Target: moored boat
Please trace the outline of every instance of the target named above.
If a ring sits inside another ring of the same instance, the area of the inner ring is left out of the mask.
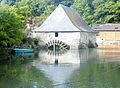
[[[11,50],[11,54],[20,53],[32,53],[33,51],[33,49],[25,49],[15,48]]]

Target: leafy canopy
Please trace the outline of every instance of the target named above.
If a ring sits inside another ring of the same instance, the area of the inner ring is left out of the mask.
[[[11,6],[6,5],[2,6],[4,5],[0,5],[0,46],[8,47],[14,44],[19,44],[22,40],[23,36],[22,29],[26,28],[25,27],[26,21],[25,19],[27,18],[23,15],[23,13],[20,9],[23,9],[21,8],[19,9],[15,7],[16,6],[9,7]]]

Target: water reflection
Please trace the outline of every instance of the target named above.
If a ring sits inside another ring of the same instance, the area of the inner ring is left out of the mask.
[[[109,62],[119,62],[120,60],[120,49],[98,49],[97,52],[98,50],[100,60],[101,60]]]
[[[39,59],[34,61],[33,64],[36,68],[44,73],[47,78],[53,82],[53,84],[54,88],[95,88],[119,88],[119,86],[120,86],[118,82],[120,82],[119,75],[120,71],[118,67],[119,65],[117,60],[117,63],[112,63],[114,62],[109,63],[107,56],[109,56],[106,52],[110,52],[110,50],[92,49],[82,49],[80,50],[71,50],[65,53],[66,54],[58,55],[51,55],[47,52],[41,51],[39,53]],[[55,65],[54,62],[56,58],[57,58],[59,62],[58,65]],[[112,56],[119,55],[115,53],[119,51],[114,51],[116,52],[111,53],[111,56],[114,55]],[[113,75],[116,75],[116,77],[115,79]],[[115,82],[114,81],[118,81],[117,83],[113,83]],[[110,57],[109,57],[109,59],[113,59]],[[106,80],[103,79],[106,78]],[[113,81],[110,80],[115,80]],[[115,86],[113,85],[115,84]]]
[[[79,64],[82,60],[82,62],[85,61],[86,61],[91,58],[96,58],[97,57],[97,53],[96,49],[83,49],[79,50],[70,50],[63,54],[55,54],[57,53],[50,55],[52,54],[48,54],[50,53],[45,51],[40,51],[39,54],[39,58],[36,62],[35,60],[36,65],[38,62],[38,64],[43,63],[50,64],[54,64],[56,59],[57,59],[59,64]]]
[[[71,88],[119,88],[120,84],[119,85],[120,81],[119,77],[120,71],[119,64],[113,63],[104,62],[104,63],[91,60],[90,60],[86,63],[84,63],[84,67],[82,67],[75,72],[74,73],[71,77],[72,78],[68,81],[72,82],[71,85],[68,86]]]
[[[54,56],[60,56],[68,52],[69,50],[68,49],[56,51],[54,52],[53,50],[49,50],[49,48],[47,51],[48,55],[52,55],[50,56],[54,55],[52,56],[56,55]]]
[[[17,59],[22,60],[33,60],[34,58],[34,60],[38,58],[38,51],[37,51],[33,53],[25,52],[19,52],[15,53],[14,57]]]
[[[52,87],[52,83],[53,82],[49,81],[49,79],[45,77],[43,73],[39,70],[38,70],[30,65],[31,64],[22,64],[18,62],[15,62],[17,63],[13,65],[11,64],[2,65],[2,67],[0,64],[0,88],[54,88]]]
[[[33,56],[33,53],[15,53],[15,56],[22,56],[26,57],[29,56],[29,57]]]
[[[74,73],[75,72],[79,69],[80,69],[80,66],[84,66],[79,63],[83,63],[89,60],[90,59],[98,57],[96,56],[97,54],[96,49],[90,49],[92,50],[86,49],[82,49],[80,50],[70,50],[67,52],[61,55],[60,54],[56,55],[58,54],[54,55],[50,55],[48,52],[40,51],[39,54],[39,59],[34,61],[33,63],[33,67],[34,66],[38,69],[42,71],[46,76],[47,77],[52,81],[53,81],[53,85],[57,85],[62,83],[69,82],[69,80]],[[57,87],[54,88],[66,88],[65,86],[67,85],[60,85]],[[56,65],[54,64],[56,59],[58,60],[58,65]]]
[[[36,62],[38,62],[41,63],[39,62],[49,64],[54,64],[56,59],[58,59],[58,63],[66,64],[71,63],[72,65],[72,63],[76,64],[80,63],[79,54],[79,52],[75,50],[72,51],[69,51],[64,54],[60,55],[61,54],[57,55],[51,55],[47,53],[49,52],[42,52],[44,51],[39,52],[39,58],[41,58],[37,60],[40,60]]]
[[[47,52],[45,51],[41,51],[38,53],[33,54],[31,58],[33,59],[32,62],[30,62],[24,63],[19,61],[19,59],[16,59],[14,62],[0,65],[0,88],[119,88],[120,86],[120,60],[120,50],[110,49],[82,49],[80,50],[70,50],[67,52],[63,54],[55,54],[51,55]],[[58,59],[59,63],[57,64],[58,65],[54,64],[56,59]],[[29,56],[28,54],[27,58]],[[4,56],[5,57],[6,53]]]
[[[43,71],[47,78],[48,77],[52,82],[53,80],[53,85],[59,84],[60,83],[64,83],[69,80],[70,76],[74,73],[75,69],[76,71],[79,67],[79,65],[56,65],[58,66],[52,65],[37,65],[36,68],[42,71],[42,73]],[[64,88],[63,86],[62,88]]]

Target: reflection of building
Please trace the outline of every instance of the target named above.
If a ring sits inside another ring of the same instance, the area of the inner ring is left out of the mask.
[[[39,43],[42,44],[48,44],[48,42],[52,41],[61,41],[67,45],[71,46],[70,47],[70,49],[78,49],[78,45],[80,48],[84,48],[91,44],[91,47],[96,47],[96,43],[95,45],[96,39],[96,33],[84,22],[80,16],[74,9],[66,7],[67,6],[59,5],[53,12],[44,22],[39,28],[33,31],[33,36],[39,38],[45,43]],[[55,44],[53,42],[51,43]]]
[[[36,67],[38,69],[42,71],[46,76],[47,77],[56,85],[57,84],[67,83],[71,78],[74,73],[75,75],[76,70],[84,68],[87,63],[87,61],[88,61],[97,57],[97,54],[96,49],[83,49],[79,50],[70,50],[64,54],[60,55],[57,54],[56,56],[52,55],[54,56],[48,54],[47,52],[39,52],[39,58],[38,60],[34,60],[34,62],[32,62],[32,65]],[[64,84],[62,85],[58,85],[58,87],[52,87],[55,88],[69,88],[64,86],[66,85]],[[59,63],[60,64],[55,65],[54,62],[56,58],[58,59]]]
[[[88,59],[92,58],[96,58],[97,53],[96,49],[83,49],[79,50],[70,50],[66,52],[67,51],[60,53],[62,52],[57,52],[54,54],[55,53],[50,54],[49,52],[44,51],[40,51],[39,54],[39,59],[36,61],[34,62],[37,64],[43,63],[50,64],[54,64],[56,59],[58,59],[58,64],[80,64],[81,62],[88,61]]]
[[[42,71],[46,76],[48,78],[53,82],[53,86],[56,86],[52,88],[66,88],[64,83],[68,83],[66,82],[71,78],[72,74],[74,74],[75,71],[80,68],[80,65],[78,64],[74,65],[70,64],[66,65],[68,64],[64,65],[40,65],[40,64],[36,66],[36,68]],[[62,85],[59,85],[60,84]]]
[[[114,24],[108,23],[110,24],[106,24],[96,25],[94,29],[95,30],[99,32],[99,33],[97,37],[97,42],[99,46],[101,45],[107,47],[120,47],[120,24]]]
[[[55,54],[51,54],[48,52],[39,52],[39,58],[40,58],[38,62],[39,64],[39,62],[44,63],[50,64],[48,63],[53,64],[54,64],[56,59],[57,59],[59,64],[79,64],[80,62],[79,55],[79,51],[77,50],[71,50],[69,51],[65,52],[67,51],[61,52],[56,52]]]

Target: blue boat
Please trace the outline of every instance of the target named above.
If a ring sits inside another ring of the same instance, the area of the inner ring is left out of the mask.
[[[26,52],[24,53],[30,52],[28,53],[33,52],[33,49],[24,49],[14,48],[16,49],[12,49],[16,51],[14,52]]]
[[[33,49],[24,49],[16,48],[11,50],[11,54],[22,53],[32,53],[33,51]]]

